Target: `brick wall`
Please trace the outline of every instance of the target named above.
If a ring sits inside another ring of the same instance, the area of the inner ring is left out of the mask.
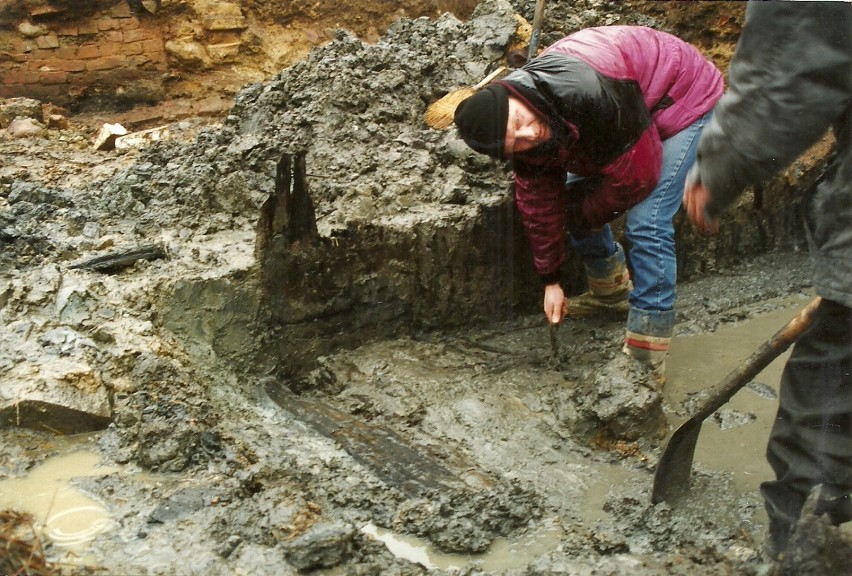
[[[125,92],[128,86],[140,82],[157,85],[167,65],[164,39],[153,17],[133,13],[125,0],[117,0],[103,9],[82,17],[75,15],[72,10],[47,7],[31,8],[27,17],[18,20],[15,27],[0,30],[0,98],[24,96],[64,106],[71,104],[95,90],[102,94]]]

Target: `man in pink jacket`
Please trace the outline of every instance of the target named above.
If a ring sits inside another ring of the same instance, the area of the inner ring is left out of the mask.
[[[557,325],[566,314],[578,315],[594,311],[628,316],[624,351],[649,367],[660,384],[664,383],[664,364],[675,321],[676,260],[672,219],[679,207],[686,174],[694,161],[698,138],[724,88],[721,73],[692,46],[669,34],[638,26],[614,26],[584,29],[558,41],[520,69],[478,91],[459,106],[454,117],[460,136],[476,151],[511,163],[514,174],[514,193],[533,254],[534,264],[544,286],[544,311],[549,322]],[[560,283],[560,269],[565,258],[566,232],[585,265],[589,292],[567,301]],[[614,240],[609,223],[626,213],[625,232],[630,255]]]

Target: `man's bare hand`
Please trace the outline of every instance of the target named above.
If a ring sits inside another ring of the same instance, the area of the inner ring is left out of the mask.
[[[545,285],[544,300],[544,312],[550,324],[559,324],[568,311],[568,304],[563,291],[559,283]]]
[[[718,234],[719,230],[719,220],[708,215],[706,208],[710,199],[709,193],[702,183],[687,181],[684,192],[683,199],[683,205],[689,219],[696,228],[701,234],[709,236]]]

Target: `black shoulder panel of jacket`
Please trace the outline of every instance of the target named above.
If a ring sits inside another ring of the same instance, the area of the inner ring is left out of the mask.
[[[578,146],[597,164],[604,166],[631,148],[650,125],[652,121],[639,86],[635,81],[608,77],[577,58],[561,54],[547,54],[534,59],[522,68],[511,73],[504,78],[503,82],[516,87],[523,93],[536,92],[540,97],[538,104],[544,107],[543,111],[577,127],[579,134]]]

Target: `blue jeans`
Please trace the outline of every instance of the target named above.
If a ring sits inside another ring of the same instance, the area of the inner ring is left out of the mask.
[[[660,177],[657,185],[650,195],[627,212],[625,223],[625,235],[630,243],[629,259],[632,270],[633,289],[629,296],[630,307],[647,311],[668,311],[674,308],[677,268],[674,235],[673,218],[681,204],[686,176],[695,160],[699,136],[713,113],[709,112],[688,127],[663,142],[663,157]],[[581,238],[571,235],[571,242],[584,262],[588,264],[595,260],[613,255],[616,250],[610,226],[606,224],[600,231]],[[577,176],[569,173],[567,182],[577,181]]]

